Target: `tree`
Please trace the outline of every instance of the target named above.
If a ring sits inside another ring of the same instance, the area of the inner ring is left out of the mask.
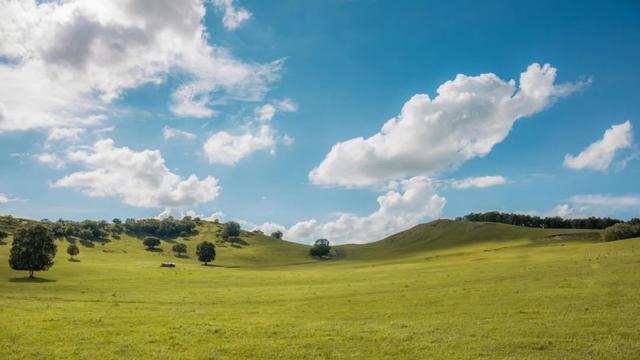
[[[94,233],[89,229],[83,229],[79,231],[78,236],[80,238],[84,240],[89,240],[94,238]]]
[[[231,221],[229,222],[224,224],[222,231],[222,237],[225,241],[226,240],[231,237],[236,237],[240,236],[240,226],[237,222]]]
[[[71,255],[70,256],[70,259],[73,259],[74,256],[78,255],[80,251],[78,246],[74,244],[70,244],[67,248],[67,254]]]
[[[8,233],[4,231],[0,230],[0,243],[1,243],[8,237]]]
[[[161,244],[160,239],[153,237],[148,237],[143,240],[143,243],[146,248],[147,247],[148,250],[153,250],[158,246]]]
[[[283,232],[279,230],[276,231],[271,234],[271,237],[278,239],[282,239],[283,235]]]
[[[57,250],[51,230],[47,227],[41,224],[33,224],[20,228],[14,233],[14,237],[9,259],[10,266],[15,270],[24,270],[29,271],[29,278],[33,278],[34,271],[44,271],[51,267]]]
[[[215,246],[212,242],[204,241],[197,245],[196,253],[198,260],[206,265],[214,260],[216,255]]]
[[[329,241],[326,239],[317,239],[311,249],[310,248],[309,253],[312,257],[316,257],[320,258],[329,255],[331,249]]]
[[[179,256],[186,254],[187,250],[187,245],[182,243],[177,243],[172,246],[172,251],[176,253]]]
[[[118,218],[114,218],[112,221],[112,223],[118,225],[122,224],[122,221]]]

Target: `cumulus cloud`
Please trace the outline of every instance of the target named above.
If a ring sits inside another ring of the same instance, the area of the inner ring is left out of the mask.
[[[285,112],[297,112],[298,108],[297,104],[292,100],[286,97],[285,99],[267,104],[257,108],[255,111],[257,120],[264,122],[272,120],[275,115],[278,111]]]
[[[399,115],[386,122],[380,132],[368,138],[359,137],[335,144],[320,164],[310,172],[309,177],[312,183],[324,185],[335,185],[351,187],[372,185],[417,175],[431,175],[456,168],[468,160],[488,154],[494,146],[505,139],[516,120],[542,111],[556,99],[583,87],[584,83],[555,85],[556,69],[547,64],[542,66],[534,62],[521,75],[518,89],[514,80],[506,81],[491,73],[475,76],[457,75],[455,79],[444,83],[437,90],[437,95],[433,100],[427,94],[417,94],[405,103]]]
[[[174,138],[180,138],[190,140],[196,139],[196,135],[190,132],[185,131],[169,127],[170,126],[164,126],[162,131],[163,137],[166,141],[167,141]]]
[[[37,161],[41,163],[56,169],[60,169],[64,168],[66,164],[65,160],[56,154],[52,153],[43,153],[36,156]]]
[[[410,179],[401,181],[399,185],[400,190],[391,190],[377,198],[378,206],[377,210],[365,216],[345,213],[339,214],[335,220],[323,223],[313,219],[299,222],[284,231],[285,238],[296,241],[310,241],[320,238],[326,238],[335,243],[364,243],[378,240],[418,224],[425,220],[440,217],[447,200],[436,194],[432,182],[426,177],[414,177]],[[269,223],[264,226],[256,227],[281,230],[285,228],[276,224]]]
[[[470,177],[463,179],[459,180],[455,180],[452,182],[452,186],[457,189],[465,189],[473,187],[480,188],[484,188],[489,187],[506,184],[508,180],[502,176],[483,176],[481,177]]]
[[[564,166],[569,169],[576,170],[582,170],[587,169],[601,171],[606,171],[612,163],[616,153],[620,150],[633,147],[633,140],[632,125],[629,120],[621,124],[614,125],[606,131],[601,139],[591,144],[576,156],[570,154],[566,154],[564,160]]]
[[[0,204],[4,204],[7,203],[11,200],[7,195],[0,193]]]
[[[150,83],[162,83],[169,73],[179,75],[184,83],[173,93],[171,108],[178,116],[206,117],[215,114],[210,107],[211,98],[260,101],[272,82],[279,78],[281,59],[264,65],[237,60],[227,49],[210,45],[204,24],[205,9],[204,0],[118,0],[98,2],[90,0],[42,1],[0,1],[0,56],[8,60],[0,63],[0,131],[58,127],[62,128],[83,127],[101,123],[113,100],[126,91]],[[234,8],[232,1],[215,1],[228,4],[230,10],[224,14],[229,24],[239,24],[248,17],[246,10]]]
[[[125,147],[115,147],[112,139],[106,139],[96,142],[89,150],[79,150],[70,152],[67,157],[68,161],[77,163],[85,167],[85,171],[75,172],[56,181],[53,186],[79,189],[85,195],[95,197],[107,197],[114,196],[120,198],[126,204],[137,207],[160,208],[184,207],[211,201],[217,197],[219,190],[218,182],[215,178],[208,176],[200,181],[194,174],[185,179],[172,172],[166,167],[165,162],[159,151],[155,150],[145,150],[137,152]]]
[[[81,128],[54,128],[49,131],[47,141],[66,141],[73,142],[79,140],[81,135],[85,133],[85,130]]]
[[[243,8],[239,8],[235,6],[235,0],[213,0],[213,4],[220,10],[224,12],[223,19],[223,24],[226,30],[232,31],[236,29],[240,26],[245,22],[251,18],[252,14],[247,10]]]
[[[256,128],[250,127],[246,128],[243,133],[236,135],[231,134],[225,131],[218,132],[210,136],[204,145],[204,151],[210,163],[218,163],[231,166],[248,156],[254,152],[267,150],[274,154],[276,142],[274,132],[270,126],[263,125]]]

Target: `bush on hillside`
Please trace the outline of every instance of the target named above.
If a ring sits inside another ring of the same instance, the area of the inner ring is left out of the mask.
[[[176,256],[181,256],[187,253],[187,245],[182,243],[177,243],[172,246],[172,251],[178,255]]]
[[[80,251],[78,246],[75,244],[70,244],[67,248],[67,254],[71,255],[70,256],[70,259],[73,259],[74,256],[78,255]]]
[[[143,243],[146,248],[147,247],[148,250],[152,250],[156,248],[156,246],[159,246],[161,242],[160,239],[153,237],[148,237],[143,240]]]
[[[283,237],[283,232],[279,230],[276,231],[271,234],[271,237],[278,239],[282,239]]]
[[[227,240],[230,238],[239,237],[240,235],[240,226],[237,222],[231,221],[229,222],[224,224],[221,235],[222,235],[223,240]]]
[[[198,260],[206,265],[210,262],[215,261],[216,253],[215,246],[212,242],[204,241],[197,245],[196,253]]]
[[[619,223],[605,229],[602,233],[602,238],[606,241],[612,241],[631,238],[640,237],[640,221],[636,222],[637,219],[633,219],[627,223]]]
[[[317,239],[311,249],[309,250],[309,254],[313,257],[321,258],[330,254],[331,249],[329,241],[326,239]]]

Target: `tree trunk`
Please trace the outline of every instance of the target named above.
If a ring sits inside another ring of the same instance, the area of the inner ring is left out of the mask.
[[[29,278],[32,279],[34,278],[34,272],[33,270],[29,270]]]

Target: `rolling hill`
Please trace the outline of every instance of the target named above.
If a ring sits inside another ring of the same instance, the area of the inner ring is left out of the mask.
[[[244,232],[237,244],[219,243],[215,266],[200,266],[193,254],[198,241],[214,239],[220,224],[202,223],[197,235],[163,240],[159,251],[145,251],[140,238],[127,236],[82,247],[76,261],[68,261],[64,249],[67,240],[57,240],[58,250],[54,266],[34,280],[25,279],[26,272],[10,270],[7,261],[10,239],[0,246],[0,330],[0,359],[239,359],[246,358],[259,359],[493,359],[498,358],[527,359],[636,359],[640,349],[640,291],[640,248],[638,239],[604,242],[597,239],[597,232],[523,228],[500,224],[438,221],[421,225],[372,244],[337,246],[338,260],[320,261],[309,259],[307,246]],[[174,241],[188,244],[188,258],[178,258],[169,251]],[[160,268],[160,261],[175,261],[177,268]],[[0,222],[0,227],[11,231],[14,225]]]
[[[508,246],[533,245],[550,241],[569,240],[592,242],[600,242],[599,231],[595,230],[555,229],[545,229],[521,227],[497,223],[444,220],[439,220],[419,225],[376,242],[364,244],[353,244],[337,246],[335,248],[338,258],[354,260],[376,260],[405,257],[422,254],[426,252],[459,251],[464,248],[481,247],[485,249]]]

